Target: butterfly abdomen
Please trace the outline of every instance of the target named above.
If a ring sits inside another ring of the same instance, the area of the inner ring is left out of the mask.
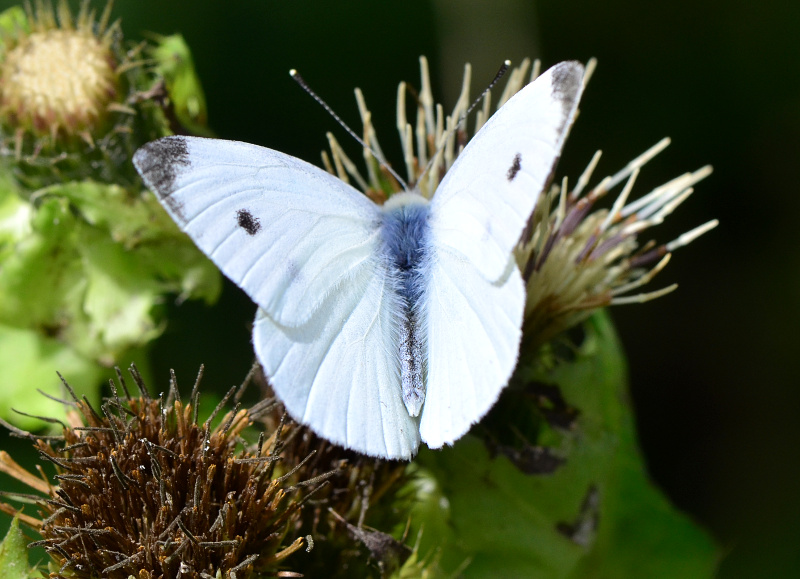
[[[425,398],[424,369],[423,326],[418,305],[423,295],[423,277],[420,266],[425,263],[429,234],[429,206],[427,200],[414,193],[403,193],[394,196],[384,207],[383,218],[381,225],[385,258],[392,277],[400,306],[396,323],[403,402],[411,416],[418,416]]]

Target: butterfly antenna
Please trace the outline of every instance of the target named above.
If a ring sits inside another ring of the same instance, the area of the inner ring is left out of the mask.
[[[290,69],[290,76],[315,100],[337,121],[344,130],[366,149],[369,150],[372,155],[379,163],[383,167],[396,179],[405,190],[408,190],[408,185],[404,179],[395,172],[386,160],[351,129],[316,92],[311,89],[310,87],[295,69]]]
[[[485,96],[505,75],[508,71],[511,65],[511,60],[505,60],[497,72],[493,79],[462,115],[459,118],[452,128],[443,134],[439,146],[436,151],[430,158],[417,179],[418,183],[428,173],[437,157],[440,150],[444,148],[447,141],[454,132],[458,130],[478,104],[483,100]]]
[[[477,98],[474,101],[463,115],[460,117],[456,127],[460,126],[466,119],[469,115],[483,99],[488,92],[506,75],[511,65],[511,60],[505,60],[501,66],[493,79]]]

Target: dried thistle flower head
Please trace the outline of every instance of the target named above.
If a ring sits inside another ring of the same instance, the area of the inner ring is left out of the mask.
[[[51,577],[142,579],[227,577],[241,579],[263,572],[275,573],[284,567],[286,558],[306,544],[306,538],[296,535],[301,508],[333,473],[323,473],[312,480],[298,480],[300,465],[278,465],[282,427],[259,439],[258,445],[242,447],[241,432],[273,404],[267,401],[247,410],[234,407],[215,428],[210,427],[220,409],[235,393],[232,389],[204,424],[197,423],[197,384],[193,391],[191,404],[181,404],[173,375],[168,397],[150,398],[134,366],[131,373],[141,393],[137,398],[130,395],[121,374],[117,374],[125,395],[121,399],[112,383],[113,396],[104,402],[99,411],[73,396],[73,409],[60,437],[37,437],[9,426],[15,434],[32,439],[41,456],[55,467],[57,485],[25,471],[4,452],[0,453],[0,469],[48,497],[39,503],[39,518],[24,514],[20,519],[40,532],[43,539],[32,544],[43,546],[53,558]],[[16,512],[10,505],[0,504],[0,510]]]
[[[413,554],[405,544],[405,535],[398,536],[396,530],[408,524],[408,514],[415,498],[410,491],[413,468],[407,462],[376,459],[343,448],[315,435],[311,430],[288,419],[280,404],[260,416],[268,433],[285,424],[289,430],[277,450],[286,464],[303,464],[302,471],[305,478],[313,480],[329,476],[327,485],[321,488],[302,510],[296,527],[299,535],[315,538],[312,556],[296,558],[292,567],[307,577],[389,577]],[[261,399],[274,399],[274,395],[259,365],[253,377],[261,390]]]
[[[632,202],[627,202],[640,169],[670,143],[664,139],[615,174],[603,179],[584,195],[600,157],[599,150],[571,190],[567,179],[530,194],[538,197],[538,202],[515,252],[527,289],[522,348],[530,352],[560,333],[584,320],[597,309],[608,305],[642,302],[665,294],[677,288],[676,283],[658,291],[630,296],[622,296],[647,284],[669,261],[671,253],[717,225],[717,220],[709,221],[666,244],[640,243],[638,237],[645,229],[659,224],[693,192],[693,185],[712,172],[708,166],[676,178]],[[446,114],[442,105],[434,102],[427,60],[421,56],[421,89],[415,92],[403,81],[398,88],[397,125],[404,157],[406,180],[429,199],[472,135],[480,129],[492,113],[492,91],[485,91],[471,131],[467,127],[471,100],[469,94],[471,67],[466,64],[461,93],[451,113]],[[332,154],[323,151],[322,160],[326,169],[348,183],[352,181],[379,204],[404,188],[375,157],[384,158],[361,90],[355,90],[363,128],[363,141],[370,147],[363,150],[368,175],[364,178],[331,133],[327,135]],[[538,77],[541,63],[526,60],[510,71],[494,110],[498,109],[528,82]],[[624,180],[626,184],[610,209],[595,209],[594,204]],[[416,115],[412,123],[407,116],[407,96],[410,92],[415,97]],[[585,85],[596,67],[596,60],[586,64]]]
[[[328,443],[304,427],[293,423],[274,399],[257,365],[239,389],[231,389],[206,421],[198,423],[199,375],[188,405],[181,404],[173,374],[168,396],[151,399],[135,367],[130,370],[141,395],[132,397],[119,371],[117,380],[125,394],[120,397],[111,383],[112,394],[96,412],[85,399],[78,400],[67,383],[71,409],[62,436],[35,436],[1,421],[14,435],[30,439],[41,456],[57,470],[54,485],[39,467],[39,477],[23,469],[6,453],[0,450],[0,469],[47,497],[2,493],[17,500],[39,504],[39,517],[19,512],[9,504],[0,503],[0,511],[19,515],[21,521],[40,533],[43,538],[30,546],[42,545],[52,555],[51,577],[166,578],[245,578],[263,575],[316,577],[390,576],[406,561],[412,550],[386,532],[405,525],[413,496],[403,492],[409,481],[406,463],[371,459]],[[251,376],[260,381],[266,400],[245,411],[238,402]],[[265,427],[257,443],[249,445],[241,435],[254,421]],[[211,427],[226,402],[236,400],[236,407]]]
[[[0,114],[4,122],[17,136],[17,150],[21,145],[22,135],[27,132],[39,137],[49,137],[54,141],[60,137],[68,138],[76,135],[91,143],[93,130],[105,120],[107,112],[119,93],[117,63],[112,48],[112,40],[118,25],[109,25],[110,1],[98,21],[88,9],[88,1],[84,1],[77,17],[73,18],[66,0],[59,0],[57,15],[49,1],[37,0],[35,12],[27,6],[29,31],[18,29],[16,35],[5,38],[4,56],[0,65]]]

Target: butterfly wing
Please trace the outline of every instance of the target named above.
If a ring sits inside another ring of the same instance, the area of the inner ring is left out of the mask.
[[[447,247],[463,255],[489,280],[497,280],[505,271],[508,258],[517,243],[541,192],[549,180],[574,117],[582,90],[583,66],[576,62],[563,62],[551,68],[516,94],[491,117],[465,148],[443,179],[431,202],[431,220],[432,242],[437,247]]]
[[[345,183],[320,169],[293,157],[265,148],[245,143],[212,139],[176,136],[163,138],[143,146],[134,155],[134,165],[172,217],[212,261],[278,323],[296,326],[306,322],[329,294],[341,285],[359,268],[368,267],[379,246],[379,210],[369,199]]]
[[[459,438],[489,410],[506,384],[515,365],[521,336],[521,325],[525,296],[524,285],[514,260],[507,260],[506,272],[495,282],[488,282],[471,263],[458,254],[442,248],[431,266],[431,280],[425,295],[425,302],[428,356],[426,397],[421,415],[420,430],[421,439],[431,448],[438,448]]]
[[[579,63],[567,62],[557,65],[512,97],[486,124],[467,145],[441,183],[431,203],[428,285],[423,300],[427,350],[427,390],[420,425],[421,439],[434,449],[457,440],[488,411],[509,379],[516,364],[525,300],[524,285],[512,254],[540,194],[550,178],[575,113],[582,89],[583,68]]]
[[[254,344],[257,356],[289,413],[321,436],[367,454],[395,458],[412,456],[420,443],[417,425],[408,415],[401,399],[396,340],[390,321],[395,309],[385,262],[381,259],[380,210],[361,193],[316,167],[282,153],[244,143],[188,137],[167,137],[144,146],[134,156],[134,165],[177,223],[232,281],[240,285],[259,307],[254,330]]]
[[[409,415],[402,400],[399,374],[396,336],[396,296],[390,289],[385,268],[371,272],[365,269],[349,282],[352,290],[331,296],[306,325],[296,328],[281,327],[260,309],[254,329],[254,346],[264,367],[270,376],[277,393],[291,414],[330,441],[372,456],[409,459],[415,454],[419,444],[418,424]]]

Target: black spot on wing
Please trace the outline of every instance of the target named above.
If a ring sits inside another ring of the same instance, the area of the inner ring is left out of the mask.
[[[507,172],[507,178],[509,182],[512,182],[521,168],[521,154],[517,153],[514,157],[512,164]]]
[[[174,136],[160,139],[147,144],[136,151],[133,158],[134,165],[147,185],[159,198],[166,205],[179,217],[182,217],[183,205],[171,198],[178,175],[190,167],[188,145],[184,137]]]
[[[254,236],[261,228],[260,220],[246,209],[239,209],[236,215],[238,225],[248,233],[249,235]]]

